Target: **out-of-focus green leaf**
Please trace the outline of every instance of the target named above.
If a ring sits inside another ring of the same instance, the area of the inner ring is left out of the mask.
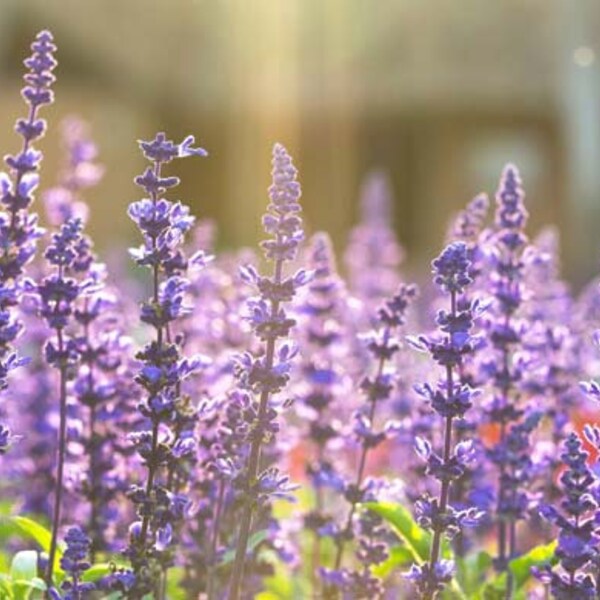
[[[251,552],[261,543],[266,540],[268,536],[268,532],[266,530],[262,530],[257,532],[250,536],[247,546],[247,552]],[[220,567],[228,564],[232,562],[235,558],[235,549],[232,549],[226,552],[225,552],[218,566]]]
[[[10,575],[12,583],[12,598],[15,600],[29,600],[34,598],[41,598],[46,586],[42,579],[37,576],[38,566],[38,552],[31,550],[17,552],[13,558],[11,566]],[[41,593],[33,595],[37,591]]]
[[[535,547],[525,554],[513,560],[509,563],[509,567],[514,577],[514,585],[516,590],[520,590],[531,576],[531,569],[535,566],[539,567],[546,564],[551,564],[555,561],[554,554],[555,556],[556,541]]]
[[[555,552],[556,540],[547,544],[539,545],[533,548],[525,554],[509,562],[509,568],[513,576],[513,600],[519,600],[524,599],[526,595],[524,588],[532,576],[531,571],[532,567],[540,567],[548,564],[552,565],[556,563]],[[494,600],[504,598],[506,594],[507,577],[506,573],[502,573],[489,582],[485,583],[480,589],[476,597],[485,600]]]
[[[46,589],[46,584],[41,578],[35,578],[29,581],[21,580],[13,581],[13,596],[14,600],[42,600]]]
[[[86,582],[91,582],[96,581],[101,578],[111,573],[115,567],[124,567],[125,565],[120,564],[113,562],[105,562],[103,563],[97,563],[91,566],[82,576],[82,580]]]
[[[398,545],[390,548],[388,558],[383,562],[373,567],[372,571],[374,575],[384,580],[391,575],[393,571],[399,568],[409,566],[414,560],[412,551],[405,546]]]
[[[8,574],[0,574],[0,598],[5,598],[8,600],[13,600],[12,585],[12,581]]]
[[[414,560],[420,563],[427,560],[430,548],[431,540],[430,534],[422,529],[414,520],[410,512],[403,506],[399,504],[387,502],[370,502],[363,505],[363,506],[380,516],[384,520],[391,525],[394,530],[405,543],[407,548],[412,554]]]
[[[14,505],[12,501],[8,500],[0,500],[0,516],[5,517],[10,516],[11,512],[13,511]]]
[[[46,528],[35,521],[26,517],[16,516],[10,519],[16,526],[18,530],[38,543],[42,550],[49,552],[51,541],[51,532]],[[61,548],[57,548],[58,557],[62,556],[62,552]]]
[[[476,594],[485,580],[487,573],[492,565],[492,557],[486,552],[480,552],[464,557],[458,557],[455,559],[456,565],[456,578],[464,592],[470,596]]]
[[[297,581],[291,575],[285,564],[276,556],[274,552],[267,552],[264,557],[268,563],[272,565],[274,573],[264,579],[263,584],[265,588],[262,594],[257,595],[257,600],[290,600],[295,597],[295,584]]]
[[[314,504],[314,499],[315,495],[313,490],[307,487],[302,487],[294,492],[294,497],[295,501],[291,501],[287,499],[279,499],[274,501],[272,508],[274,517],[279,520],[287,519],[293,516],[299,512],[307,512]]]
[[[186,600],[187,596],[186,591],[181,587],[180,583],[184,573],[182,567],[171,567],[167,573],[167,597],[171,600]]]

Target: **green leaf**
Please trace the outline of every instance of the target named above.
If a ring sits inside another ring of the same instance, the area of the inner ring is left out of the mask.
[[[541,566],[547,564],[553,564],[555,561],[554,556],[557,543],[554,541],[548,544],[538,545],[525,554],[513,560],[509,564],[509,568],[513,574],[514,578],[514,586],[516,590],[520,590],[531,576],[531,568],[535,566]]]
[[[41,548],[44,552],[49,553],[51,541],[51,532],[45,527],[27,517],[15,516],[10,519],[20,533],[26,537],[34,540]],[[60,560],[63,554],[63,548],[64,544],[58,543],[56,550],[56,554],[53,572],[53,577],[59,582],[64,576],[64,572],[60,565]]]
[[[551,565],[556,564],[555,551],[557,542],[555,541],[546,544],[538,545],[525,554],[509,562],[509,568],[513,576],[513,596],[514,600],[526,597],[523,589],[531,577],[531,571],[532,567],[538,567],[549,564]],[[503,598],[506,594],[507,577],[506,573],[502,573],[482,586],[479,591],[477,597],[483,600],[496,600],[496,598]]]
[[[121,565],[117,565],[113,562],[108,562],[104,563],[98,563],[91,566],[82,576],[82,580],[86,582],[92,582],[97,580],[111,573],[115,567],[119,567]]]
[[[32,598],[32,593],[36,590],[45,592],[46,586],[42,579],[37,576],[38,566],[38,552],[31,550],[19,551],[13,558],[10,573],[12,581],[12,597],[16,600],[27,600]],[[35,597],[42,597],[39,594]]]
[[[426,561],[429,555],[431,540],[430,534],[422,529],[414,520],[410,512],[403,505],[387,502],[371,502],[363,504],[365,507],[378,515],[384,520],[389,523],[400,538],[405,542],[406,546],[412,554],[414,560],[420,563]]]
[[[392,572],[398,568],[410,565],[414,560],[412,551],[403,545],[398,545],[390,548],[388,558],[383,562],[377,565],[372,568],[372,573],[377,577],[384,580],[392,574]]]
[[[40,578],[37,577],[30,580],[17,580],[13,581],[14,600],[27,599],[32,598],[32,593],[36,591],[41,592],[46,591],[46,583]],[[36,594],[34,598],[42,598],[42,594]]]
[[[475,594],[481,588],[482,582],[485,581],[487,572],[491,568],[493,559],[487,552],[480,552],[464,557],[455,557],[456,569],[456,578],[464,592],[468,595]]]
[[[482,600],[505,600],[506,594],[506,573],[502,573],[494,578],[490,582],[486,582],[479,590],[475,597]]]
[[[36,522],[28,518],[19,516],[15,516],[10,519],[17,527],[18,530],[38,543],[42,550],[48,553],[50,549],[51,541],[51,532],[43,526]],[[63,554],[62,553],[59,547],[58,551],[59,557]]]
[[[182,567],[171,567],[167,572],[167,597],[170,600],[186,600],[187,596],[187,592],[180,585],[182,579],[184,575],[184,571]]]
[[[371,502],[361,505],[374,512],[391,525],[394,530],[405,544],[406,548],[410,551],[415,562],[422,563],[428,560],[431,543],[431,535],[420,527],[414,520],[410,512],[403,505],[387,502]],[[453,579],[449,587],[450,597],[468,600],[457,579]],[[443,556],[447,558],[451,555],[448,543],[444,539],[441,551]]]
[[[273,574],[264,578],[263,583],[265,590],[256,596],[256,600],[267,600],[276,599],[278,600],[305,597],[303,594],[295,594],[295,588],[298,583],[298,579],[293,577],[287,565],[279,559],[275,553],[269,550],[261,554],[261,560],[265,560],[267,564],[270,564],[273,570]]]
[[[260,544],[267,539],[268,535],[267,530],[261,530],[251,535],[248,541],[247,548],[247,552],[252,552]],[[218,566],[221,567],[230,563],[235,559],[236,550],[232,549],[225,552]]]
[[[8,600],[12,600],[13,598],[12,585],[12,581],[10,577],[6,574],[0,573],[0,598],[5,598]]]

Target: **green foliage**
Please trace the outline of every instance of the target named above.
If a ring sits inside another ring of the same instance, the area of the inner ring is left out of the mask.
[[[254,550],[264,541],[268,538],[268,532],[265,530],[261,530],[251,535],[248,541],[247,550],[248,552],[252,552]],[[225,552],[218,566],[220,567],[224,566],[233,562],[235,558],[235,551],[236,550],[232,549]]]
[[[413,553],[404,545],[399,545],[389,548],[389,557],[384,562],[374,566],[372,570],[374,575],[384,580],[390,576],[395,571],[401,568],[404,568],[410,565],[414,559]]]
[[[370,502],[363,505],[363,506],[380,516],[385,521],[391,525],[393,530],[404,543],[412,558],[416,562],[421,563],[427,560],[429,553],[431,542],[431,535],[420,527],[414,520],[410,512],[403,505],[387,502]]]
[[[274,571],[272,575],[264,579],[264,590],[257,595],[255,600],[289,600],[304,597],[298,594],[299,581],[291,577],[287,566],[281,562],[273,551],[270,550],[264,553],[264,557],[273,567]]]
[[[389,524],[412,555],[414,562],[420,563],[424,562],[428,559],[431,545],[431,534],[427,531],[423,529],[417,524],[409,510],[402,505],[389,502],[371,502],[361,505],[376,513],[385,521]],[[442,542],[442,556],[445,558],[451,558],[451,553],[449,543],[444,539]]]
[[[540,567],[544,565],[556,563],[555,553],[556,541],[546,544],[538,545],[525,554],[513,560],[509,564],[509,569],[512,575],[513,599],[517,600],[526,599],[526,594],[525,590],[526,584],[531,580],[531,569],[534,567]],[[507,576],[506,572],[498,575],[491,581],[486,583],[480,588],[477,598],[483,600],[491,600],[502,599],[506,596]]]
[[[42,550],[49,552],[51,541],[51,532],[46,528],[30,518],[18,516],[10,517],[10,519],[15,525],[18,531],[22,533],[23,535],[32,539],[39,544]],[[62,549],[58,547],[58,557],[62,557]]]
[[[46,586],[43,580],[38,577],[37,569],[38,565],[38,552],[31,550],[25,550],[15,554],[12,560],[9,574],[0,574],[0,597],[7,600],[42,600]]]
[[[428,560],[431,544],[431,534],[423,529],[416,523],[411,514],[405,507],[399,504],[387,502],[370,502],[362,505],[377,514],[390,525],[403,543],[411,558],[406,564],[413,562],[420,564]],[[467,596],[459,584],[459,580],[454,579],[445,597],[449,599],[466,600]],[[448,543],[444,540],[442,544],[442,555],[446,558],[451,558],[451,553]],[[396,551],[396,558],[401,557],[400,552]]]
[[[455,557],[456,571],[456,579],[460,587],[469,598],[476,598],[483,583],[486,579],[492,567],[492,557],[486,552],[481,552],[461,557]]]
[[[171,567],[167,573],[167,598],[170,600],[186,600],[187,596],[186,592],[180,585],[184,572],[183,568],[179,567]]]
[[[389,524],[403,543],[403,546],[392,547],[389,559],[374,569],[375,574],[384,578],[388,576],[396,569],[407,565],[414,561],[420,564],[427,560],[431,541],[431,534],[419,527],[408,510],[400,504],[382,502],[364,504],[365,507],[377,514]],[[481,552],[462,558],[452,556],[448,543],[443,546],[442,553],[447,558],[454,558],[456,565],[456,576],[451,585],[444,594],[445,600],[463,599],[468,598],[474,600],[504,600],[506,593],[507,577],[506,573],[495,575],[491,581],[487,580],[492,568],[492,557],[486,552]],[[513,600],[526,599],[525,586],[531,580],[531,567],[553,564],[556,542],[537,546],[525,554],[511,561],[509,567],[513,582]]]
[[[539,545],[535,547],[525,554],[511,561],[509,567],[514,576],[515,588],[518,590],[522,588],[531,576],[531,571],[532,567],[539,567],[543,565],[556,563],[555,555],[556,541],[547,544]]]

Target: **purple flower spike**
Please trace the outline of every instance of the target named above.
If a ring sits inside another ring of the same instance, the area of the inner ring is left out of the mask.
[[[459,506],[450,502],[451,494],[459,481],[464,481],[470,466],[478,456],[478,446],[469,438],[454,442],[457,419],[464,419],[465,414],[472,406],[476,393],[464,379],[463,364],[473,354],[475,346],[472,334],[474,323],[478,315],[477,303],[466,296],[467,287],[472,284],[469,248],[464,241],[450,243],[433,262],[434,283],[449,296],[449,310],[439,310],[436,319],[439,332],[433,336],[420,336],[411,343],[418,350],[428,352],[444,373],[435,386],[428,383],[416,387],[416,391],[442,420],[442,449],[438,453],[431,442],[421,437],[416,437],[416,452],[426,465],[426,474],[437,481],[439,486],[439,497],[435,498],[426,493],[415,504],[417,522],[424,528],[433,532],[428,563],[420,566],[414,565],[407,575],[423,600],[433,600],[453,577],[453,565],[441,557],[442,537],[454,538],[463,528],[476,526],[484,514],[474,506]]]
[[[134,180],[149,196],[131,204],[127,213],[139,228],[144,240],[143,246],[130,252],[138,265],[148,267],[152,273],[152,296],[141,306],[141,320],[153,328],[155,336],[136,356],[141,364],[136,379],[146,395],[137,408],[145,421],[145,429],[131,434],[130,438],[147,471],[145,484],[131,486],[128,495],[136,508],[138,520],[130,529],[129,546],[124,550],[133,568],[126,578],[129,593],[138,598],[153,592],[172,564],[172,549],[179,539],[181,526],[189,508],[189,478],[185,475],[193,463],[195,456],[188,438],[193,435],[198,412],[183,399],[182,387],[186,379],[204,368],[208,362],[201,356],[187,358],[182,355],[182,338],[176,334],[177,321],[190,312],[185,300],[189,283],[185,277],[189,263],[181,247],[186,233],[194,223],[188,207],[161,196],[179,183],[179,178],[162,176],[163,166],[178,158],[207,155],[204,150],[193,148],[194,138],[189,136],[180,145],[168,140],[164,133],[158,133],[152,141],[139,141],[140,149],[152,165]],[[106,585],[115,590],[123,590],[125,572],[122,577],[111,578]]]
[[[46,191],[43,196],[48,221],[55,226],[60,226],[63,222],[72,217],[80,218],[87,223],[89,208],[82,200],[81,195],[83,191],[98,184],[104,173],[104,168],[96,162],[98,150],[94,142],[90,137],[87,124],[73,116],[64,120],[61,124],[62,140],[66,156],[65,164],[59,175],[58,182],[56,186]]]
[[[370,480],[366,479],[365,467],[369,454],[393,434],[393,428],[376,424],[377,409],[390,398],[394,390],[396,377],[393,371],[393,361],[401,349],[401,343],[397,337],[398,331],[405,323],[408,310],[417,297],[417,288],[413,285],[401,284],[396,294],[384,302],[377,313],[376,330],[368,340],[367,347],[374,365],[374,374],[365,376],[360,386],[365,401],[359,410],[355,412],[353,432],[360,447],[355,479],[345,482],[343,490],[345,499],[349,506],[341,525],[328,528],[337,547],[332,569],[323,570],[322,575],[325,586],[324,597],[335,598],[342,592],[351,592],[356,589],[378,595],[382,592],[381,580],[369,574],[372,568],[385,560],[388,555],[387,547],[382,542],[384,531],[380,519],[367,512],[359,516],[357,528],[355,520],[359,503],[376,499]],[[343,559],[347,544],[355,537],[359,537],[359,549],[356,554],[360,564],[360,570],[354,570],[343,567]]]
[[[499,569],[506,570],[508,561],[517,555],[516,522],[525,517],[531,500],[528,489],[533,467],[530,437],[540,420],[540,413],[528,411],[518,403],[524,386],[523,363],[516,358],[528,359],[523,350],[529,326],[523,315],[528,295],[525,276],[525,261],[528,239],[525,233],[527,218],[521,181],[516,167],[507,164],[503,172],[496,195],[496,228],[485,242],[487,279],[492,301],[484,322],[488,346],[482,352],[478,381],[490,384],[492,393],[485,407],[486,420],[499,426],[501,433],[498,443],[488,450],[488,457],[497,468],[498,476],[495,517],[498,529],[498,553],[496,564]],[[508,574],[508,587],[512,587],[512,576]]]
[[[248,319],[256,336],[262,342],[264,354],[258,358],[248,353],[240,356],[237,362],[237,375],[242,386],[256,394],[251,410],[245,417],[248,434],[246,439],[248,458],[240,478],[243,507],[237,538],[237,545],[228,596],[230,600],[239,600],[251,525],[259,498],[263,501],[271,495],[281,495],[276,488],[261,489],[253,482],[261,482],[267,473],[259,471],[259,458],[264,445],[273,438],[279,428],[273,395],[280,393],[289,380],[291,361],[297,352],[292,346],[286,343],[278,343],[280,339],[287,337],[295,321],[287,316],[282,304],[293,299],[298,287],[306,282],[307,278],[302,271],[288,278],[283,275],[284,264],[295,259],[300,244],[304,237],[299,202],[301,191],[296,169],[289,154],[281,144],[275,144],[272,155],[272,184],[269,189],[270,204],[263,219],[263,228],[271,237],[261,244],[266,258],[274,263],[273,276],[262,277],[252,268],[243,269],[242,277],[257,288],[259,296],[248,302]],[[286,476],[270,471],[266,481],[284,481]],[[235,428],[241,430],[241,424]]]
[[[68,334],[67,329],[73,324],[76,300],[87,295],[95,288],[92,279],[77,280],[73,275],[77,254],[77,249],[83,238],[82,233],[83,225],[80,219],[68,219],[52,237],[51,243],[47,248],[44,255],[52,272],[41,280],[38,285],[28,281],[27,288],[36,303],[38,313],[53,334],[44,347],[45,361],[59,373],[59,421],[57,460],[57,470],[52,521],[52,532],[46,580],[51,585],[57,548],[58,530],[60,526],[62,509],[67,440],[67,405],[68,397],[67,380],[69,370],[78,364],[80,357],[76,341]]]
[[[80,527],[71,527],[67,532],[65,539],[66,548],[60,562],[62,568],[67,576],[61,584],[62,595],[58,595],[54,596],[63,600],[82,600],[96,589],[96,585],[91,582],[86,582],[82,581],[82,577],[90,567],[89,556],[91,544],[90,540]]]
[[[42,30],[31,45],[32,55],[23,62],[28,70],[24,77],[25,85],[21,93],[28,107],[28,117],[17,120],[15,129],[22,139],[22,146],[19,153],[4,157],[10,173],[0,173],[0,202],[5,210],[0,215],[0,244],[2,255],[0,265],[0,390],[6,388],[8,373],[23,363],[16,356],[12,346],[22,331],[22,325],[13,312],[20,295],[20,281],[26,266],[34,256],[38,239],[42,234],[36,215],[29,214],[28,209],[34,199],[34,192],[38,184],[38,170],[43,155],[33,147],[33,143],[43,137],[46,127],[45,121],[38,116],[39,109],[53,100],[51,87],[55,79],[52,72],[57,63],[54,58],[55,47],[50,32]],[[3,440],[10,440],[10,434],[5,426],[0,424]],[[5,452],[9,443],[2,443],[1,446]]]
[[[471,264],[468,255],[468,250],[467,245],[463,242],[454,242],[446,247],[440,256],[432,262],[434,277],[434,282],[445,292],[451,294],[460,294],[472,281],[469,275],[469,271]]]
[[[393,196],[389,178],[384,172],[376,171],[367,176],[361,190],[361,222],[352,230],[344,258],[348,270],[350,291],[364,303],[364,318],[368,321],[370,308],[393,294],[400,282],[398,268],[404,257],[404,252],[398,242],[392,225],[393,217]]]
[[[561,510],[543,503],[538,510],[541,516],[559,529],[558,542],[555,553],[560,565],[553,568],[549,566],[537,570],[534,574],[549,587],[554,598],[597,598],[597,582],[592,575],[596,573],[598,557],[598,539],[597,535],[598,507],[596,490],[599,482],[596,472],[588,466],[589,455],[583,448],[582,441],[575,433],[571,433],[565,442],[561,459],[566,469],[560,477],[563,498],[560,504]],[[598,437],[590,428],[585,431],[589,441],[597,447]]]

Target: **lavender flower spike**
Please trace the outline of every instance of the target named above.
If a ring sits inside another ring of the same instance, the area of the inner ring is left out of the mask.
[[[558,543],[555,553],[561,568],[548,567],[535,570],[535,574],[543,582],[549,585],[553,597],[559,599],[579,599],[584,600],[597,598],[597,582],[594,578],[597,572],[598,551],[597,547],[598,541],[597,535],[598,509],[597,495],[598,477],[587,463],[589,455],[583,448],[582,440],[575,433],[571,433],[565,442],[561,459],[566,468],[560,477],[560,481],[564,497],[560,504],[562,511],[548,504],[542,504],[539,509],[540,515],[545,519],[559,528]],[[600,431],[597,427],[585,426],[584,431],[585,439],[597,449],[600,445]]]
[[[355,478],[343,485],[344,497],[349,505],[342,526],[334,532],[336,551],[332,569],[322,569],[321,574],[326,583],[324,598],[339,598],[340,592],[355,591],[360,597],[377,596],[383,593],[381,582],[372,572],[373,567],[383,562],[388,556],[386,547],[377,538],[381,532],[378,521],[368,514],[360,519],[359,532],[355,532],[355,518],[359,503],[375,499],[371,484],[367,480],[367,462],[369,457],[391,434],[387,427],[378,426],[376,422],[377,413],[383,402],[388,401],[394,391],[396,375],[390,365],[401,349],[398,330],[405,325],[409,308],[417,297],[417,286],[410,284],[400,284],[396,294],[389,298],[377,312],[377,320],[374,333],[368,342],[368,348],[373,360],[374,372],[363,379],[361,389],[364,395],[364,403],[354,414],[355,423],[353,431],[360,445],[359,455]],[[357,536],[359,549],[356,554],[362,567],[357,571],[342,568],[346,544]]]
[[[416,437],[416,452],[425,463],[427,474],[439,482],[440,490],[439,499],[425,495],[416,502],[417,520],[421,526],[433,532],[429,561],[423,565],[413,565],[406,577],[414,582],[421,599],[428,600],[434,599],[453,577],[453,563],[441,558],[442,535],[453,536],[464,527],[476,525],[482,514],[475,508],[456,509],[449,502],[452,483],[463,477],[476,454],[474,443],[470,440],[463,440],[453,444],[454,420],[461,419],[471,407],[475,392],[460,379],[460,368],[465,358],[473,352],[474,346],[471,330],[478,311],[477,301],[464,302],[465,290],[472,283],[468,247],[464,242],[454,242],[446,247],[440,256],[433,261],[434,282],[449,296],[450,311],[440,310],[435,318],[440,334],[432,336],[421,336],[412,342],[417,349],[429,352],[433,360],[443,369],[444,375],[435,387],[427,384],[416,389],[443,420],[442,453],[438,454],[429,440]]]
[[[145,483],[130,487],[129,497],[136,506],[138,520],[131,525],[129,544],[125,551],[134,571],[124,574],[131,589],[128,597],[138,599],[150,594],[163,598],[167,569],[172,565],[173,555],[171,547],[176,540],[178,527],[190,508],[190,502],[183,490],[175,489],[168,477],[161,477],[164,470],[171,469],[178,460],[186,461],[186,454],[179,451],[174,431],[182,394],[182,382],[205,365],[206,359],[199,355],[184,357],[181,352],[181,336],[172,336],[176,321],[191,310],[185,303],[188,281],[184,278],[189,262],[203,263],[202,252],[187,259],[181,248],[186,233],[195,222],[187,206],[167,200],[164,196],[167,190],[178,185],[179,179],[173,176],[166,177],[162,173],[163,166],[175,159],[194,155],[205,156],[206,150],[191,147],[195,139],[190,136],[178,145],[167,139],[164,133],[158,133],[152,141],[139,141],[144,156],[153,164],[134,180],[147,193],[146,197],[131,204],[128,213],[141,231],[144,242],[142,247],[129,251],[137,264],[149,268],[152,275],[152,295],[141,307],[141,320],[153,328],[155,336],[136,356],[142,365],[135,379],[145,393],[145,400],[137,407],[148,425],[148,429],[132,433],[130,437],[146,468]],[[115,585],[121,585],[124,578],[114,578]]]
[[[37,216],[27,212],[34,199],[33,193],[39,183],[38,170],[43,155],[33,147],[33,143],[43,137],[46,127],[45,121],[37,116],[41,107],[54,101],[51,86],[56,81],[52,72],[57,64],[53,55],[56,49],[50,31],[40,31],[31,46],[32,55],[23,62],[29,71],[24,75],[25,85],[21,93],[29,108],[28,117],[18,119],[15,128],[23,139],[21,151],[14,155],[7,155],[4,160],[11,173],[0,172],[0,201],[5,209],[0,215],[0,245],[2,252],[0,263],[0,390],[6,388],[8,373],[25,362],[13,350],[12,345],[22,330],[22,324],[13,316],[13,311],[19,300],[20,288],[19,282],[25,267],[33,257],[42,230],[38,227]],[[6,426],[0,423],[0,455],[5,452],[14,438]]]
[[[278,339],[287,337],[295,321],[287,316],[281,304],[291,301],[298,287],[309,280],[304,270],[286,278],[283,273],[284,264],[295,259],[303,234],[299,200],[301,193],[300,185],[297,181],[297,172],[288,153],[282,145],[276,144],[273,149],[272,170],[273,182],[269,189],[270,203],[263,219],[263,227],[271,237],[261,244],[267,260],[274,262],[273,274],[270,278],[261,276],[252,268],[246,268],[243,272],[244,279],[256,287],[260,295],[250,302],[251,315],[250,322],[257,337],[264,343],[264,354],[258,359],[247,353],[239,360],[238,375],[242,384],[259,396],[251,418],[249,441],[250,449],[244,476],[246,491],[239,529],[228,600],[239,600],[247,550],[257,498],[266,494],[259,483],[265,472],[259,473],[261,448],[270,436],[278,412],[271,407],[272,396],[280,392],[288,381],[289,363],[295,352],[288,344],[277,344]],[[279,490],[275,489],[269,492],[274,495]]]
[[[52,600],[83,600],[88,597],[89,593],[96,589],[95,583],[82,581],[82,577],[86,571],[90,568],[89,557],[91,542],[85,533],[78,527],[71,527],[67,532],[65,538],[66,548],[60,562],[62,568],[67,576],[60,586],[64,594],[62,595],[54,588],[50,588],[50,596]]]
[[[540,414],[528,413],[520,401],[523,382],[522,370],[528,359],[521,350],[526,336],[531,326],[523,317],[522,310],[529,294],[524,279],[524,256],[528,241],[525,231],[528,215],[524,202],[525,196],[517,167],[509,164],[504,168],[496,195],[495,231],[489,242],[489,263],[487,271],[493,300],[485,326],[488,343],[485,353],[486,359],[481,362],[480,381],[490,383],[493,393],[485,407],[487,420],[500,428],[500,438],[497,444],[488,451],[488,457],[497,466],[498,478],[496,501],[496,518],[498,530],[498,554],[495,565],[501,570],[507,570],[508,561],[517,556],[517,521],[526,518],[530,498],[527,484],[532,464],[529,437],[540,419]],[[508,572],[508,587],[512,587],[512,575]]]
[[[71,275],[77,256],[77,249],[82,239],[82,222],[78,219],[70,219],[64,223],[59,232],[52,235],[52,242],[46,250],[45,257],[53,271],[37,285],[27,281],[27,289],[36,299],[38,312],[53,335],[44,348],[46,362],[59,372],[59,434],[57,456],[57,469],[52,522],[52,531],[46,580],[49,586],[52,582],[61,517],[67,438],[67,391],[68,372],[80,360],[75,341],[68,336],[67,331],[74,319],[75,302],[79,297],[87,295],[92,289],[92,282],[88,280],[78,281]]]

